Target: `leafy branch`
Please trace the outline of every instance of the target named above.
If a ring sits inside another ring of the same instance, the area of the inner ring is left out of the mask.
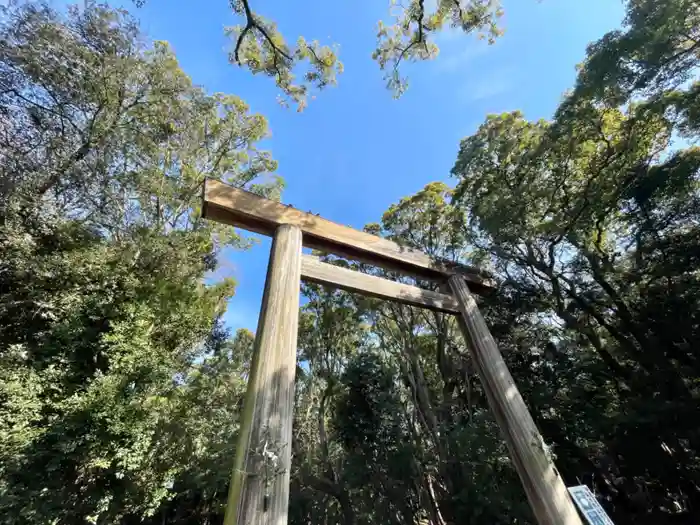
[[[252,11],[248,0],[240,0],[246,19],[246,24],[239,36],[236,42],[234,53],[235,59],[239,65],[243,65],[240,59],[240,50],[244,39],[250,30],[257,30],[265,39],[273,50],[273,54],[276,61],[277,55],[282,55],[287,61],[292,61],[292,57],[283,49],[275,43],[264,26],[258,21]],[[238,10],[236,0],[232,0],[231,6],[234,11]]]

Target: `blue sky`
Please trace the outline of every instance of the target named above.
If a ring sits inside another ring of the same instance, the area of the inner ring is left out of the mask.
[[[461,138],[472,134],[487,114],[519,109],[530,119],[549,118],[566,90],[573,85],[576,64],[584,58],[586,45],[622,23],[623,9],[621,0],[505,0],[505,35],[491,47],[474,38],[449,32],[439,38],[440,55],[435,61],[415,64],[406,70],[410,77],[410,88],[400,100],[394,100],[384,86],[381,73],[372,58],[377,20],[388,15],[388,0],[332,2],[324,1],[250,0],[257,12],[275,20],[289,41],[300,35],[326,43],[338,42],[345,67],[338,86],[324,91],[301,113],[280,107],[276,101],[277,90],[270,78],[255,76],[226,62],[229,43],[223,34],[223,27],[237,24],[225,0],[149,0],[141,10],[124,3],[140,20],[149,38],[170,41],[184,70],[206,90],[233,93],[250,103],[251,110],[267,116],[272,134],[263,146],[272,151],[287,186],[282,199],[303,210],[309,210],[335,221],[359,228],[369,222],[377,222],[389,205],[436,180],[448,181]],[[225,318],[231,328],[245,327],[255,331],[270,243],[267,239],[248,252],[225,254],[221,270],[233,274],[240,283]]]

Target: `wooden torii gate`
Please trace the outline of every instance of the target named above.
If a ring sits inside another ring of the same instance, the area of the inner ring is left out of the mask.
[[[286,525],[288,510],[300,279],[306,280],[367,295],[457,315],[463,335],[473,358],[490,406],[499,425],[535,516],[540,525],[581,525],[581,521],[563,482],[546,452],[543,440],[511,376],[471,292],[480,293],[494,285],[475,268],[438,261],[421,252],[401,246],[389,240],[350,228],[236,188],[215,180],[206,179],[203,190],[203,217],[261,234],[272,236],[273,240],[254,346],[254,353],[244,404],[240,433],[224,521],[224,525]],[[448,283],[451,294],[443,294],[334,266],[302,253],[302,245],[411,275]]]

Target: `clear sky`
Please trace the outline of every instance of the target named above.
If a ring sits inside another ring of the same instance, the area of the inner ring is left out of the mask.
[[[377,21],[388,13],[388,0],[331,2],[316,0],[250,0],[260,14],[276,20],[282,33],[291,41],[300,35],[326,43],[337,42],[345,68],[337,87],[323,91],[302,113],[280,107],[276,101],[277,90],[270,78],[253,75],[226,62],[229,43],[223,34],[223,27],[237,24],[225,0],[147,0],[145,7],[137,9],[130,3],[122,3],[139,18],[149,38],[170,41],[184,70],[204,89],[236,94],[249,103],[252,110],[266,115],[273,136],[263,146],[272,151],[287,186],[282,201],[356,228],[378,220],[389,205],[436,180],[448,181],[461,138],[472,134],[487,114],[520,109],[529,119],[550,118],[565,90],[573,85],[576,64],[584,58],[586,45],[622,23],[623,7],[620,0],[505,0],[505,35],[491,47],[474,38],[449,32],[438,40],[442,52],[435,61],[418,63],[407,69],[411,87],[400,100],[394,100],[384,86],[379,68],[371,58]],[[268,239],[248,252],[225,254],[221,270],[234,275],[240,283],[225,318],[231,329],[243,327],[255,330],[269,252]]]

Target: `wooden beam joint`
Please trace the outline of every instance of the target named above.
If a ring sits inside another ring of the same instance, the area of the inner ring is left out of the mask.
[[[303,246],[345,257],[424,279],[443,281],[454,273],[461,274],[475,293],[483,293],[495,287],[495,283],[488,273],[473,267],[433,258],[420,251],[404,246],[390,240],[348,227],[234,187],[213,179],[206,179],[204,184],[202,213],[203,217],[265,235],[271,235],[280,224],[290,224],[299,227],[303,234]]]

